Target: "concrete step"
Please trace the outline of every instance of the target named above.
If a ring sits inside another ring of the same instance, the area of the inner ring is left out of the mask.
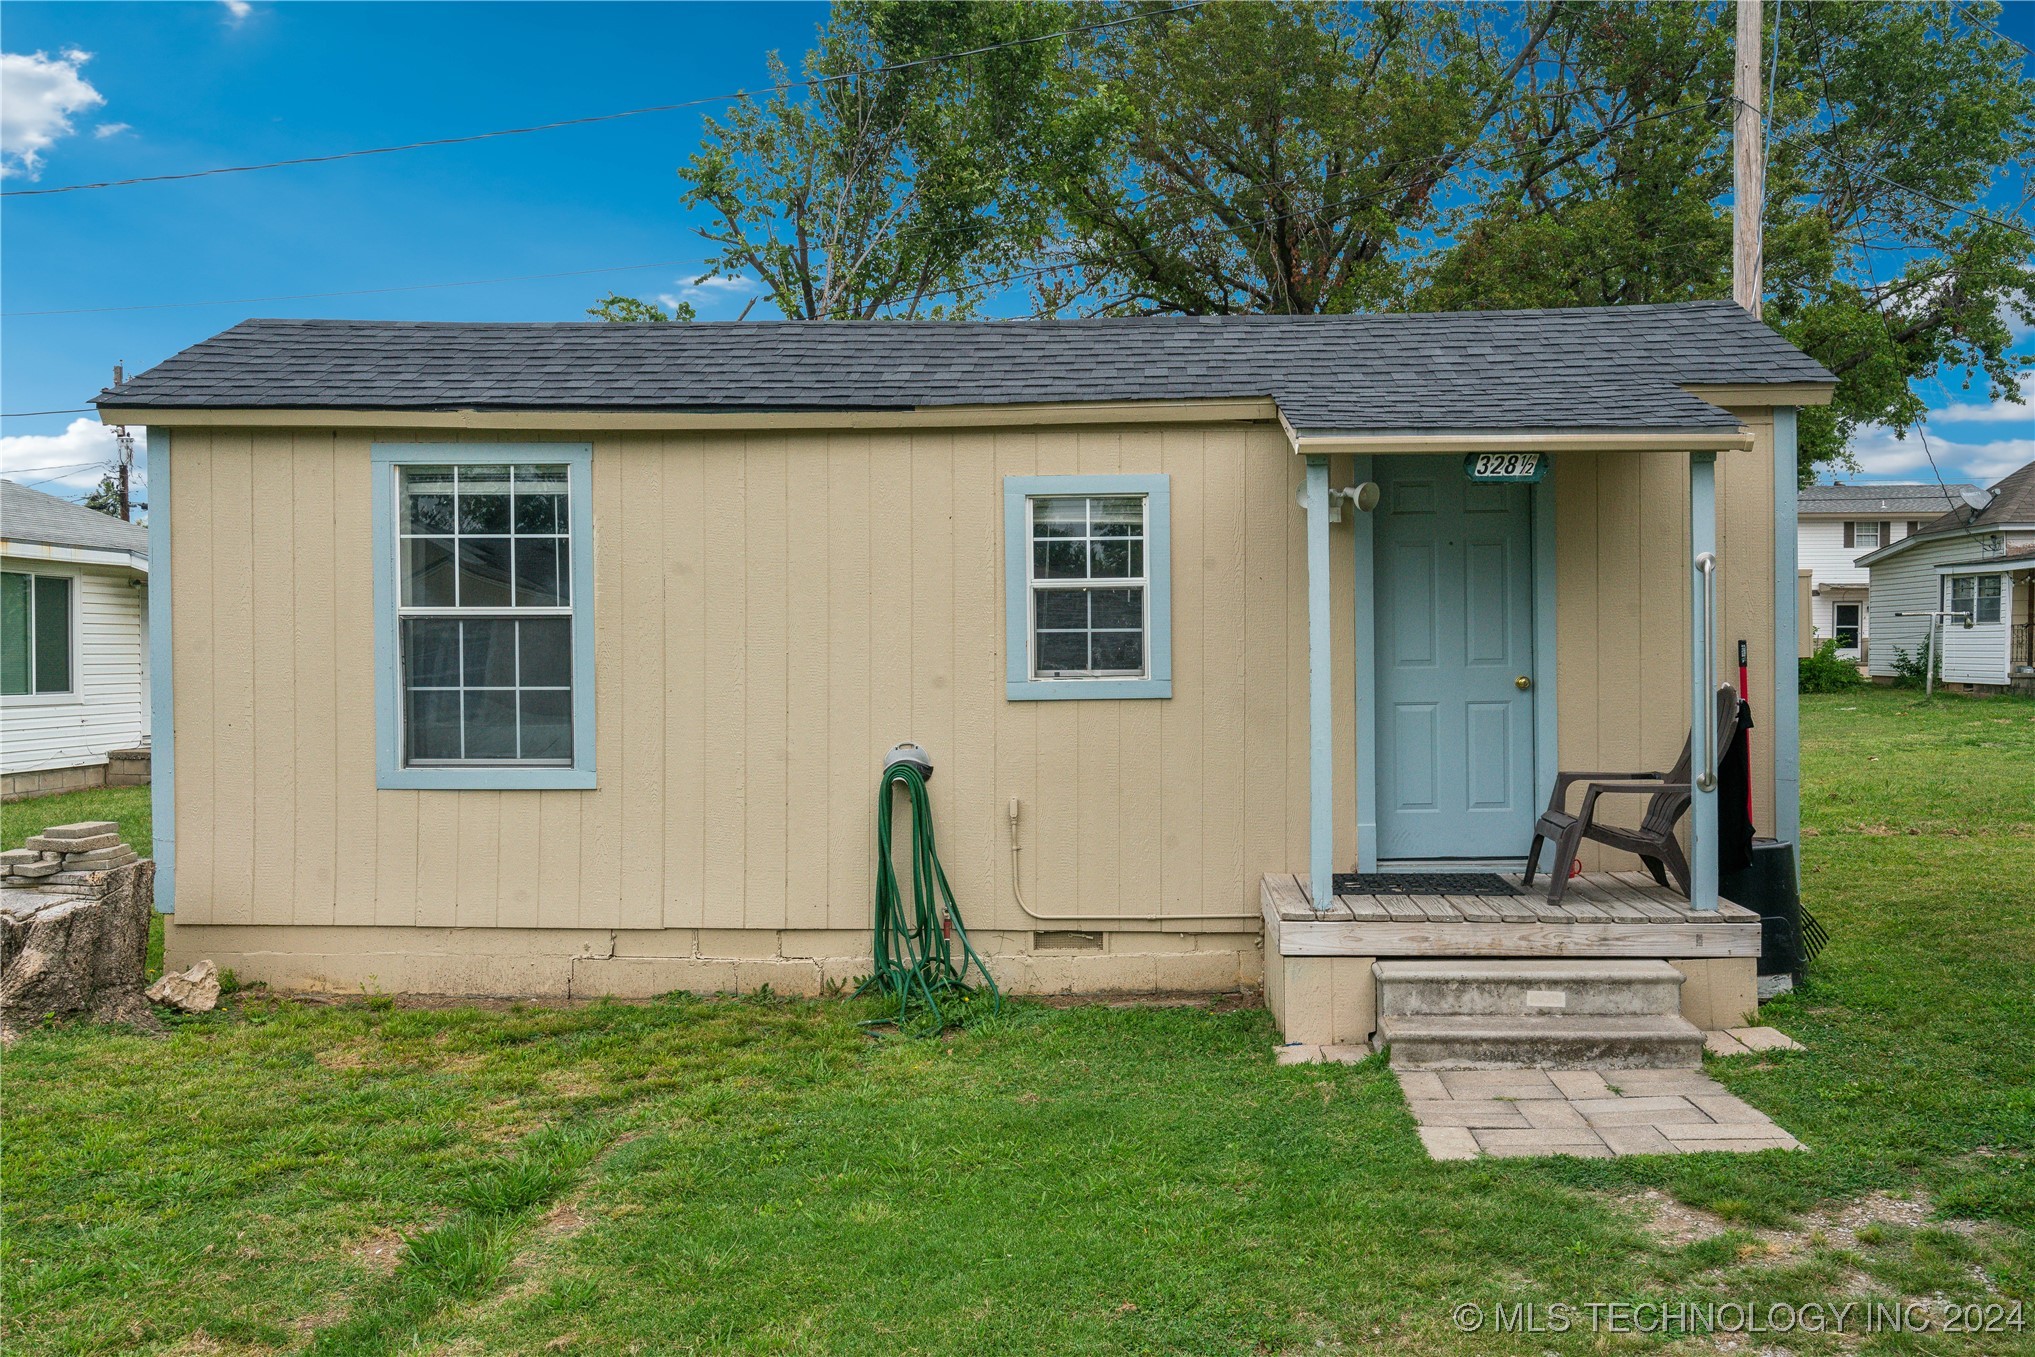
[[[1378,1049],[1391,1048],[1391,1066],[1402,1069],[1488,1069],[1581,1066],[1612,1068],[1678,1069],[1700,1067],[1704,1035],[1687,1021],[1675,1015],[1523,1017],[1483,1015],[1420,1016],[1380,1016],[1374,1044]]]
[[[1373,963],[1379,1016],[1663,1016],[1679,1014],[1683,974],[1666,961],[1652,960],[1386,960]]]

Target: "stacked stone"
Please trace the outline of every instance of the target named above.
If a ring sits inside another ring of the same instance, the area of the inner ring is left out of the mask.
[[[141,860],[133,848],[121,840],[118,824],[108,821],[92,821],[51,827],[39,835],[28,838],[22,848],[0,853],[0,886],[15,889],[28,889],[52,894],[99,895],[103,874]]]

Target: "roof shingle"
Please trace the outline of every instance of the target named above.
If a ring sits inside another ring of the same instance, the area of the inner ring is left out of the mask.
[[[1504,430],[1730,429],[1735,418],[1678,388],[1684,384],[1830,383],[1832,375],[1761,322],[1727,302],[1615,308],[1334,316],[1149,317],[987,322],[904,321],[650,324],[385,322],[330,320],[250,320],[194,346],[97,398],[102,406],[130,409],[633,410],[638,411],[865,410],[969,405],[1272,397],[1292,426],[1304,433],[1423,433]]]

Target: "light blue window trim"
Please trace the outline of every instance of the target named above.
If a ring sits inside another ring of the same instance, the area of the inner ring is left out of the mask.
[[[591,518],[591,445],[530,442],[495,444],[450,443],[376,444],[371,449],[373,508],[377,787],[385,789],[468,789],[495,790],[594,789],[595,709],[593,534]],[[400,649],[398,635],[396,522],[399,490],[397,469],[404,465],[537,463],[566,465],[570,514],[574,757],[570,766],[405,767],[401,756]]]
[[[1092,700],[1172,697],[1170,638],[1170,481],[1167,475],[1103,474],[1099,475],[1015,476],[1004,478],[1007,695],[1008,700]],[[1147,606],[1146,675],[1139,678],[1034,678],[1031,660],[1031,528],[1027,504],[1033,497],[1139,495],[1146,500],[1146,594]]]

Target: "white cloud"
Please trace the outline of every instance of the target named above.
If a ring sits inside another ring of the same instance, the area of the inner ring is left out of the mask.
[[[131,125],[124,122],[101,123],[92,130],[95,138],[103,140],[131,130]]]
[[[250,0],[221,0],[229,15],[230,21],[236,25],[247,18],[252,12],[253,6]]]
[[[82,417],[72,420],[63,433],[0,436],[0,476],[57,495],[80,495],[95,487],[106,467],[118,458],[118,446],[112,429],[92,418]],[[143,441],[139,431],[133,430],[138,455]]]
[[[676,291],[658,294],[657,300],[666,307],[674,309],[682,302],[708,305],[722,301],[729,301],[754,294],[761,290],[761,281],[750,277],[738,275],[706,277],[688,280],[679,279]]]
[[[1984,402],[1958,402],[1932,412],[1931,419],[1943,423],[1985,423],[2018,421],[2030,428],[2035,428],[2035,370],[2018,374],[2018,386],[2023,402],[2018,404],[2003,400]]]
[[[103,105],[106,98],[81,76],[79,68],[90,59],[90,53],[68,48],[53,58],[44,52],[0,54],[0,177],[39,178],[43,165],[43,151],[74,131],[72,116]]]
[[[1987,485],[2035,459],[2035,436],[2001,439],[1975,443],[1952,440],[1929,433],[1926,446],[1921,435],[1912,430],[1903,438],[1884,426],[1870,425],[1857,431],[1850,446],[1866,478],[1883,477],[1930,481],[1938,471],[1946,482],[1968,481]]]

